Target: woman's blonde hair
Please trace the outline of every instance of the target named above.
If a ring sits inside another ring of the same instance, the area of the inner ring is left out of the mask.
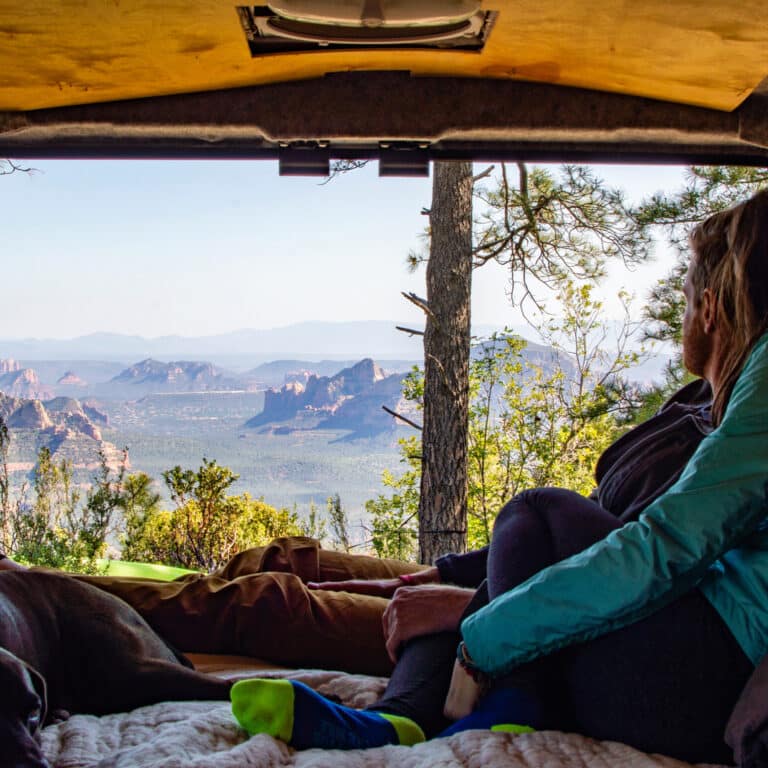
[[[744,202],[710,217],[693,229],[690,239],[694,254],[691,264],[691,278],[695,302],[699,302],[705,288],[709,288],[716,297],[718,322],[723,326],[728,343],[720,387],[714,398],[712,413],[714,424],[720,424],[736,381],[754,344],[768,329],[768,190],[763,190]]]

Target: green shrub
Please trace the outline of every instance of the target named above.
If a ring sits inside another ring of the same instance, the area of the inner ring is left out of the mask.
[[[84,497],[80,489],[73,484],[72,463],[62,459],[58,464],[46,447],[39,451],[33,475],[31,502],[26,484],[14,493],[11,488],[7,459],[10,437],[7,427],[0,418],[0,549],[10,556],[24,563],[62,569],[74,572],[95,573],[99,571],[98,560],[105,554],[108,536],[112,531],[116,511],[121,507],[122,485],[125,473],[125,459],[116,470],[111,467],[105,454],[100,451],[98,469]]]
[[[160,510],[157,505],[126,511],[122,557],[127,560],[142,561],[206,571],[216,570],[240,550],[266,544],[276,537],[302,534],[297,512],[283,508],[277,509],[246,493],[239,495],[226,495],[226,491],[237,479],[237,475],[213,461],[205,459],[197,472],[177,466],[162,474],[177,508],[173,510]]]

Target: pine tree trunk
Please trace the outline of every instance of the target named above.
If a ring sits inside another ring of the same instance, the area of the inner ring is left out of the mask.
[[[424,420],[422,438],[422,472],[419,508],[419,546],[421,563],[431,563],[443,553],[465,551],[467,527],[467,462],[472,252],[472,165],[466,162],[435,162],[433,174],[433,192],[430,217],[431,243],[426,275],[428,311],[424,339],[425,365],[424,401]]]

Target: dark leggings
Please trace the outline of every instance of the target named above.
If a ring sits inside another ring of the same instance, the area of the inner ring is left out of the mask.
[[[543,704],[547,728],[575,731],[597,739],[620,741],[647,752],[658,752],[692,762],[732,762],[733,756],[723,739],[726,722],[753,668],[719,615],[698,590],[694,590],[649,617],[595,639],[572,646],[522,666],[496,684],[533,690]],[[595,543],[620,525],[617,519],[590,500],[569,491],[547,488],[524,492],[506,505],[498,516],[489,553],[487,594],[492,598],[512,589],[540,570]],[[457,632],[419,637],[405,646],[383,698],[373,709],[412,717],[432,737],[446,725],[442,712],[459,637]],[[478,609],[487,601],[481,588],[466,614]]]

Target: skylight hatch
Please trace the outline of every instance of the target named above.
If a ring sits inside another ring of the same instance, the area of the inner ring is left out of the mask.
[[[280,0],[263,6],[239,6],[238,10],[252,56],[274,53],[309,51],[321,49],[400,48],[419,48],[481,50],[496,16],[495,12],[481,10],[479,1],[472,0]]]

